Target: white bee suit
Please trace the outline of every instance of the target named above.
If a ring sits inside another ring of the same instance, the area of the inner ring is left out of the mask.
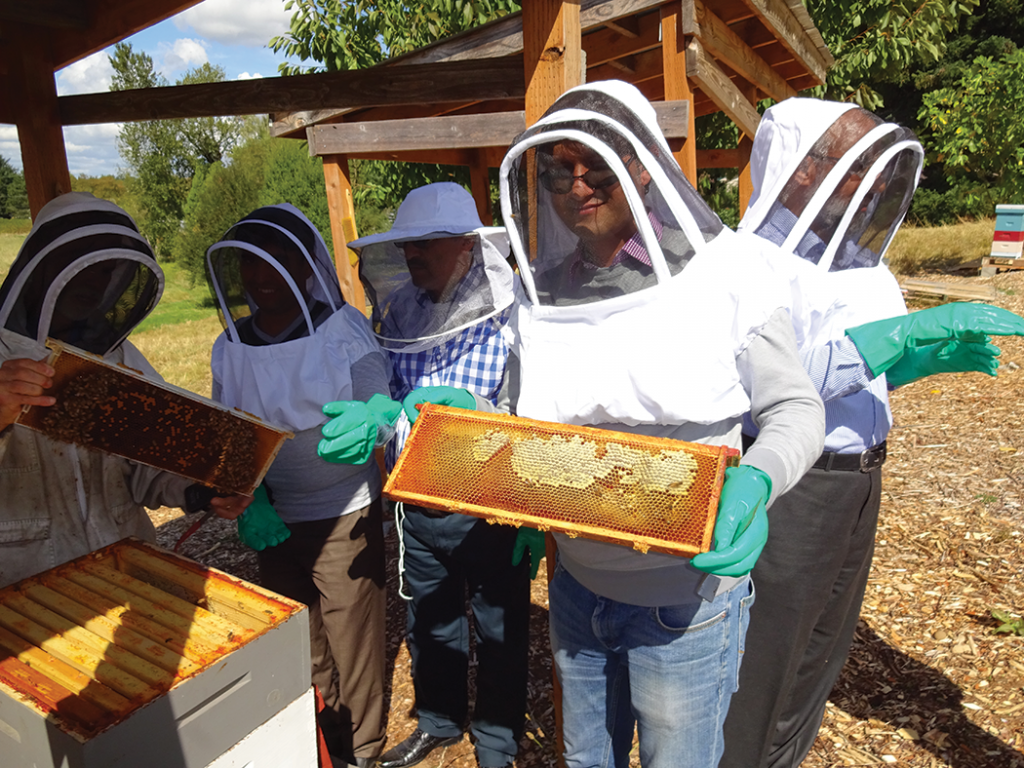
[[[505,220],[516,224],[508,229],[524,288],[508,330],[522,370],[517,412],[522,415],[571,424],[710,424],[742,415],[751,406],[736,367],[736,359],[776,310],[789,304],[788,291],[760,255],[765,243],[727,231],[684,180],[657,127],[652,107],[633,90],[620,88],[621,83],[599,83],[566,93],[567,108],[549,113],[517,139],[501,165],[502,209]],[[614,266],[609,280],[595,295],[576,295],[550,276],[562,269],[577,240],[554,212],[553,193],[526,177],[544,175],[542,150],[554,141],[575,141],[601,156],[620,179],[651,267],[640,279],[634,271],[621,271],[622,283],[615,284]],[[652,178],[642,197],[622,160],[625,153],[645,168]],[[526,190],[536,190],[537,242],[531,249],[530,207],[523,204]],[[593,100],[617,104],[623,123],[587,108]],[[614,147],[592,133],[591,124],[616,137]]]

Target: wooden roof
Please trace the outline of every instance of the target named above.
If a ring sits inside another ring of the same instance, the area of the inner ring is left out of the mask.
[[[693,108],[697,116],[725,109],[742,128],[757,124],[750,94],[781,100],[822,82],[833,59],[800,0],[681,0],[682,33],[687,39],[687,73],[695,87]],[[634,83],[652,102],[665,99],[660,8],[666,0],[581,0],[580,19],[587,80],[621,79]],[[326,109],[273,114],[272,135],[306,138],[306,128],[318,125],[523,110],[522,97],[501,100],[423,104],[355,109]],[[386,62],[373,69],[503,58],[523,58],[522,14],[517,13]],[[744,103],[731,103],[742,93]]]

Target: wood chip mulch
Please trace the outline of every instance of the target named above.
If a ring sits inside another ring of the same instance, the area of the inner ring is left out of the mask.
[[[831,697],[815,746],[803,765],[807,768],[878,765],[965,768],[1024,768],[1024,637],[996,633],[992,610],[1024,615],[1024,493],[1024,338],[997,339],[1003,351],[998,379],[976,374],[947,374],[916,382],[891,394],[895,425],[889,436],[889,454],[874,564],[853,649]],[[520,768],[556,765],[544,566],[533,585],[528,720],[516,765]],[[414,697],[404,639],[405,608],[397,596],[397,547],[393,530],[389,532],[389,746],[402,740],[415,728]],[[258,580],[253,553],[239,543],[233,525],[213,519],[181,548],[184,555],[250,580]],[[1012,272],[988,278],[927,275],[944,281],[996,285],[998,305],[1024,315],[1024,273]],[[425,768],[474,768],[476,764],[469,738],[430,755],[421,765]],[[171,546],[187,525],[180,511],[163,509],[152,512],[161,544]]]

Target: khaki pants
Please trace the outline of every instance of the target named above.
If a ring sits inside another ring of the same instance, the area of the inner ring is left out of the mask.
[[[368,506],[344,516],[288,525],[292,535],[282,544],[258,553],[262,585],[309,606],[312,676],[327,705],[321,724],[331,753],[342,758],[376,758],[385,743],[384,713],[385,635],[385,569],[381,503],[378,498]]]

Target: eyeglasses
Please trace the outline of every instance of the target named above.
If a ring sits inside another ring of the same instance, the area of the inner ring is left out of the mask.
[[[549,191],[556,194],[567,194],[572,190],[576,180],[580,180],[591,190],[598,190],[617,185],[620,181],[613,170],[606,168],[593,169],[581,175],[573,175],[568,167],[556,165],[540,173],[538,178],[542,186]]]

